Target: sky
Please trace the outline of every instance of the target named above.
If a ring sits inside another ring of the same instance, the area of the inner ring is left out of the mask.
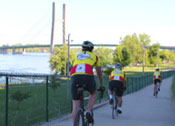
[[[66,39],[69,33],[71,40],[73,40],[72,44],[79,44],[86,40],[91,41],[96,44],[119,44],[120,38],[123,38],[127,35],[131,35],[135,33],[138,35],[144,33],[150,36],[151,44],[158,43],[163,46],[175,46],[175,0],[0,0],[0,46],[2,45],[27,44],[50,44],[51,38],[52,10],[52,3],[55,2],[56,14],[54,41],[55,44],[62,44],[62,7],[65,2],[66,6]]]

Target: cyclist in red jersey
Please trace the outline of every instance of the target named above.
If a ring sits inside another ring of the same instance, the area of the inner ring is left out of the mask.
[[[162,80],[161,75],[161,71],[160,73],[159,68],[156,68],[154,73],[153,76],[153,80],[154,86],[153,91],[154,93],[153,94],[155,97],[156,89],[156,83],[158,83],[158,91],[160,91],[160,87]]]
[[[93,67],[97,68],[96,69],[97,74],[99,82],[100,82],[100,87],[103,88],[103,83],[101,67],[100,63],[100,59],[94,54],[92,52],[94,48],[94,46],[92,42],[88,41],[84,41],[82,45],[82,52],[76,55],[75,59],[74,60],[73,67],[70,72],[71,78],[71,86],[72,102],[73,106],[72,113],[72,121],[74,121],[74,118],[77,111],[80,103],[77,95],[77,91],[76,84],[81,84],[85,85],[85,91],[86,89],[89,93],[88,110],[88,111],[86,115],[87,118],[90,123],[91,123],[94,121],[92,115],[92,110],[94,103],[96,99],[96,95],[97,91],[96,88],[96,84],[93,73]]]
[[[108,92],[110,100],[109,103],[112,104],[113,104],[113,91],[116,87],[116,91],[115,92],[117,96],[118,102],[117,112],[120,114],[122,113],[122,108],[121,110],[122,104],[122,99],[123,91],[126,90],[126,78],[125,74],[122,70],[122,65],[119,63],[118,62],[115,66],[115,69],[110,73],[109,80],[110,80],[109,83]]]

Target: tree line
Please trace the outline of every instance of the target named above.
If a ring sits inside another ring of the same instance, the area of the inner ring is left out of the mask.
[[[140,34],[138,35],[135,33],[131,35],[127,35],[123,38],[120,38],[120,41],[118,46],[116,43],[116,46],[114,50],[109,48],[103,47],[101,47],[95,48],[93,52],[98,56],[101,62],[102,68],[106,68],[110,69],[115,64],[119,62],[120,63],[125,67],[126,66],[137,66],[144,63],[144,65],[149,66],[160,66],[161,64],[165,64],[171,62],[175,63],[175,51],[173,52],[172,52],[168,50],[160,50],[160,44],[158,43],[150,44],[151,40],[150,38],[151,37],[146,34]],[[54,51],[55,53],[50,56],[50,65],[55,74],[59,74],[64,75],[66,74],[67,68],[68,48],[66,44],[60,47],[55,47]],[[70,54],[69,63],[72,65],[75,54],[76,56],[76,51],[72,49],[70,49]],[[70,68],[72,67],[71,65]]]

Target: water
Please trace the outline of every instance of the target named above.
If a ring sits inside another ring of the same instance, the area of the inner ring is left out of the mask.
[[[49,53],[25,53],[24,55],[22,54],[12,55],[14,54],[0,54],[0,72],[17,73],[31,73],[36,74],[34,73],[45,74],[49,74],[51,73],[49,61],[50,57]]]

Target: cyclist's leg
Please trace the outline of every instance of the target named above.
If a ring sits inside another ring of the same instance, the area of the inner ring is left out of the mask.
[[[117,110],[119,110],[118,113],[121,113],[122,111],[121,112],[122,102],[123,88],[123,83],[119,81],[116,85],[117,85],[117,90],[116,91],[118,102],[118,106]]]
[[[77,91],[76,84],[78,84],[80,81],[79,77],[80,78],[79,76],[72,76],[71,79],[71,88],[72,102],[72,120],[74,123],[74,119],[77,111],[79,107],[80,101],[79,103],[79,99],[77,95]]]
[[[88,111],[91,112],[93,108],[93,106],[96,100],[96,96],[97,92],[96,90],[92,93],[89,92],[89,98],[88,107]]]
[[[154,85],[153,83],[154,87],[153,90],[153,94],[155,97],[156,89],[156,80],[154,80]]]
[[[113,89],[115,85],[114,86],[114,81],[110,81],[108,85],[108,89],[109,101],[110,104],[113,104]]]
[[[86,88],[85,88],[89,93],[88,109],[88,113],[86,113],[86,117],[87,117],[89,123],[93,123],[94,122],[93,117],[93,113],[92,113],[94,102],[95,104],[97,91],[96,88],[96,83],[94,77],[95,76],[87,76],[84,80],[86,81],[84,82],[86,86]]]
[[[74,123],[74,120],[76,113],[78,110],[80,103],[80,101],[78,100],[72,100],[72,120]]]
[[[93,106],[96,100],[96,96],[97,92],[96,87],[96,83],[93,76],[86,76],[84,80],[86,80],[84,82],[86,86],[85,91],[86,89],[89,93],[88,109],[89,112],[91,112],[93,108]]]
[[[160,86],[161,84],[159,79],[158,84],[158,89],[160,92]]]

